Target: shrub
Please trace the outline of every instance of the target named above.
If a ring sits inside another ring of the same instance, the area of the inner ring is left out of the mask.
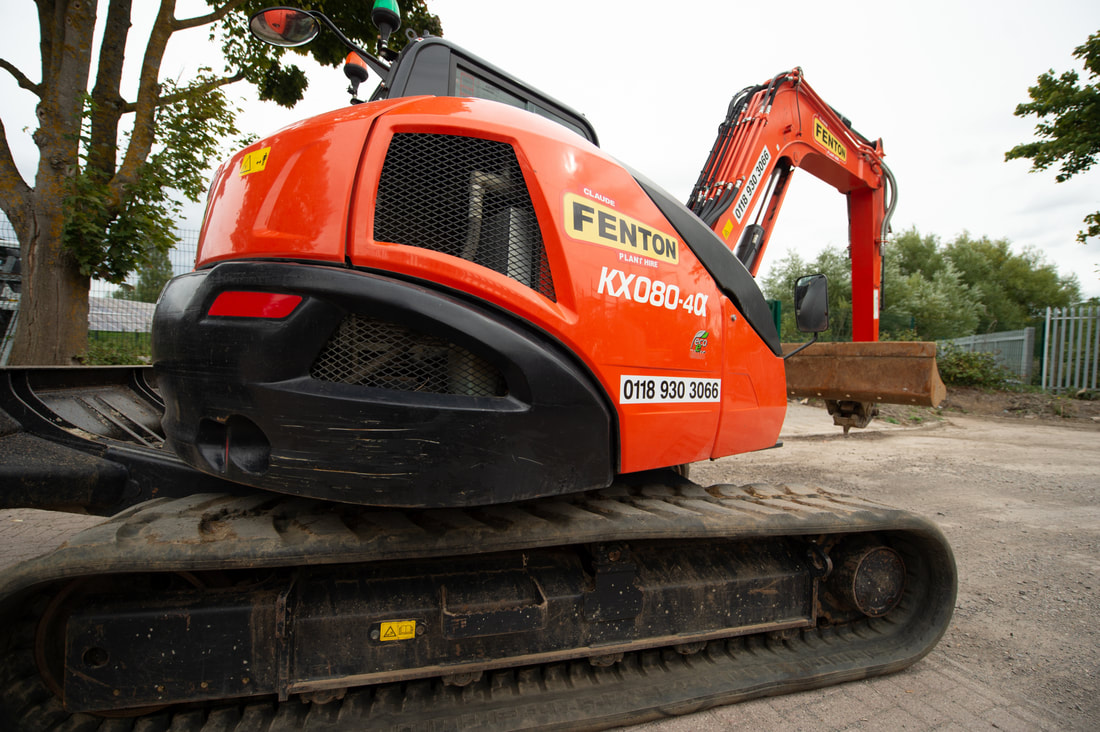
[[[937,354],[937,365],[942,379],[948,386],[973,386],[992,389],[1004,387],[1012,374],[996,362],[994,354],[985,352],[969,352],[951,344],[940,345]]]

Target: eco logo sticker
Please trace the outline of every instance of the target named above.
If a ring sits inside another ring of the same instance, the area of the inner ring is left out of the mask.
[[[700,358],[706,354],[706,350],[708,343],[709,333],[706,329],[696,332],[692,339],[690,349],[692,357],[696,358]]]

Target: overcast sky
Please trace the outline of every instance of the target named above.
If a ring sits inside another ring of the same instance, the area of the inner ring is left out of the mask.
[[[1100,28],[1100,4],[1094,0],[899,3],[798,1],[776,4],[702,1],[522,2],[515,0],[427,0],[429,9],[441,16],[445,36],[588,115],[606,151],[650,176],[683,201],[694,184],[732,95],[742,87],[768,80],[778,72],[800,65],[808,82],[868,138],[881,137],[901,194],[892,225],[896,233],[913,226],[946,242],[961,233],[1010,239],[1017,251],[1034,246],[1064,274],[1077,274],[1085,296],[1100,296],[1100,241],[1081,246],[1074,239],[1085,215],[1100,208],[1100,169],[1056,185],[1055,172],[1029,173],[1029,160],[1004,162],[1004,151],[1033,138],[1035,119],[1019,119],[1011,113],[1046,69],[1084,71],[1071,52]],[[806,173],[796,173],[765,260],[774,264],[792,247],[811,260],[822,246],[847,244],[847,223],[843,196]],[[338,70],[310,69],[311,87],[305,101],[292,111],[249,102],[241,126],[263,135],[304,116],[345,104],[346,81]],[[29,180],[36,163],[35,148],[21,128],[34,126],[33,99],[0,70],[1,112],[21,169]],[[37,25],[33,2],[17,2],[0,53],[37,80]],[[205,47],[206,31],[173,40],[161,75],[187,77],[200,64],[221,65]],[[203,8],[193,0],[180,0],[181,17]],[[188,224],[198,226],[202,206],[193,206]],[[139,11],[152,12],[152,0],[138,0]],[[142,55],[136,46],[129,62],[136,66]],[[132,36],[141,36],[140,18]]]

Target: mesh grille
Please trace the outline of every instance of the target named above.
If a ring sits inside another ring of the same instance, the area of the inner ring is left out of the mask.
[[[439,338],[412,331],[395,324],[352,314],[345,318],[311,367],[311,376],[317,380],[344,383],[395,390],[475,396],[504,396],[507,392],[502,374],[489,363],[468,351]]]
[[[535,213],[512,146],[505,143],[459,136],[415,133],[394,134],[381,173],[374,225],[374,239],[433,250],[468,260],[518,281],[554,301],[554,287]]]

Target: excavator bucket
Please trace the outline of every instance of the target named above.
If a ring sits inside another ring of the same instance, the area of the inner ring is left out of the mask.
[[[820,342],[809,347],[786,360],[786,376],[788,395],[792,397],[814,397],[832,401],[888,403],[922,406],[938,406],[946,396],[946,389],[937,369],[936,358],[936,344],[932,342]],[[786,354],[801,344],[783,344],[783,349]]]

